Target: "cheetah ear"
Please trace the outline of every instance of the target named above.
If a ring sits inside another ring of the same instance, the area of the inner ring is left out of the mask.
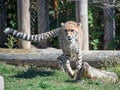
[[[77,23],[80,28],[82,25],[81,23]]]
[[[61,26],[64,26],[64,23],[61,23]]]

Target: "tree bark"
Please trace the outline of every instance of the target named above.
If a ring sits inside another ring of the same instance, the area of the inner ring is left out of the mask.
[[[29,12],[30,6],[30,1],[28,0],[19,0],[17,1],[18,9],[18,29],[21,33],[22,32],[26,34],[30,34],[30,10]],[[23,40],[19,42],[19,47],[25,49],[30,49],[31,47],[31,42],[27,41],[23,41]]]
[[[80,23],[81,19],[80,21],[80,14],[79,16],[80,12],[80,9],[79,11],[80,7],[80,1],[75,1],[76,9],[76,22],[79,23]]]
[[[114,0],[103,0],[104,6],[103,13],[104,11],[104,49],[108,49],[108,46],[110,43],[115,37],[115,18],[114,20],[115,15],[115,11],[113,6],[112,6],[114,2],[112,1]]]
[[[89,36],[88,32],[89,34],[88,29],[88,0],[79,0],[77,1],[76,2],[76,20],[77,22],[82,24],[83,34],[84,38],[83,43],[83,50],[89,50],[89,37],[87,36]]]
[[[38,32],[39,34],[44,32],[48,31],[49,27],[49,12],[48,5],[49,7],[47,0],[37,0],[38,8]],[[39,47],[44,48],[48,47],[48,42],[46,41],[42,41],[39,43]]]
[[[52,48],[48,48],[46,49],[34,49],[30,50],[20,49],[0,49],[0,58],[1,62],[2,60],[8,63],[13,64],[24,64],[40,66],[46,66],[54,68],[58,68],[57,57],[61,55],[62,53],[63,52],[59,49]],[[92,66],[99,68],[106,68],[108,66],[115,66],[116,64],[120,64],[120,52],[118,51],[82,51],[83,58],[83,62],[87,62]],[[71,64],[72,68],[76,68],[75,60],[74,62],[72,59]]]

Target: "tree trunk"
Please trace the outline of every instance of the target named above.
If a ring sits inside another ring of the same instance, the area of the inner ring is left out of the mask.
[[[114,20],[115,15],[115,11],[113,5],[112,7],[113,1],[114,0],[103,0],[104,4],[104,11],[103,9],[104,13],[104,49],[108,49],[108,46],[110,43],[115,37],[115,18]]]
[[[47,0],[37,0],[38,8],[38,33],[42,33],[48,31],[49,27],[49,14],[48,5],[49,7]],[[44,48],[48,47],[48,42],[44,40],[45,41],[41,41],[39,44],[39,47]]]
[[[5,0],[0,0],[0,47],[5,47],[6,37],[6,36],[3,32],[3,31],[6,27],[6,23],[7,19],[6,13],[5,9],[6,11],[5,6]]]
[[[83,46],[83,50],[89,50],[89,39],[88,34],[89,36],[88,32],[89,34],[88,29],[88,0],[79,0],[77,1],[76,2],[76,20],[77,22],[82,24],[83,34],[84,34],[83,37],[84,35]]]
[[[75,1],[76,9],[76,22],[78,23],[82,22],[80,20],[80,14],[79,16],[80,12],[80,9],[79,11],[80,7],[80,1]]]
[[[26,34],[30,34],[30,10],[29,12],[30,6],[30,1],[28,0],[19,0],[17,1],[18,9],[18,29],[21,33],[22,32]],[[31,47],[31,43],[28,41],[23,41],[23,40],[19,42],[19,47],[25,49],[30,49]]]

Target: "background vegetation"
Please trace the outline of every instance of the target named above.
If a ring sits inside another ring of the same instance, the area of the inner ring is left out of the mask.
[[[103,49],[104,39],[103,41],[104,32],[104,28],[103,30],[104,25],[103,16],[103,12],[102,5],[99,3],[89,3],[89,9],[88,14],[89,14],[88,18],[89,22],[89,38],[90,42],[89,43],[90,49],[94,50],[101,49],[99,50]],[[62,22],[65,22],[69,20],[74,20],[75,22],[75,2],[69,2],[66,0],[58,0],[58,5],[56,10],[56,8],[53,4],[53,0],[49,0],[49,12],[50,24],[49,26],[50,30],[60,26],[61,21]],[[16,0],[7,0],[6,3],[7,19],[7,26],[12,28],[17,29],[17,4]],[[120,48],[120,30],[119,32],[120,24],[120,9],[119,7],[115,7],[115,13],[116,11],[115,19],[116,25],[115,23],[116,29],[116,35],[114,39],[113,39],[109,45],[108,49],[115,50],[119,50]],[[59,46],[56,37],[55,40],[51,39],[52,40],[49,40],[51,46],[58,48],[59,48]],[[38,32],[36,31],[35,31],[37,27],[37,20],[34,22],[35,24],[33,28],[35,28],[35,30],[31,32]],[[36,0],[31,0],[32,2],[36,2]],[[16,45],[12,46],[14,47],[18,46]],[[37,11],[36,9],[35,13]],[[9,42],[10,41],[6,42],[9,43]],[[37,19],[36,16],[35,18]],[[32,22],[32,17],[31,20]]]

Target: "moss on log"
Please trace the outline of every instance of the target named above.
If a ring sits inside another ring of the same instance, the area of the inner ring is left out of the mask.
[[[46,66],[54,68],[58,68],[57,60],[56,58],[63,53],[62,52],[60,49],[50,48],[46,48],[48,49],[33,49],[29,50],[21,49],[0,49],[0,61],[5,61],[6,63],[13,64],[26,64],[40,66]],[[91,66],[98,67],[102,67],[100,66],[104,67],[104,66],[106,67],[110,65],[120,64],[120,51],[82,51],[83,57],[83,61],[88,62]],[[73,68],[77,68],[75,66],[75,61],[71,61],[71,64]]]

